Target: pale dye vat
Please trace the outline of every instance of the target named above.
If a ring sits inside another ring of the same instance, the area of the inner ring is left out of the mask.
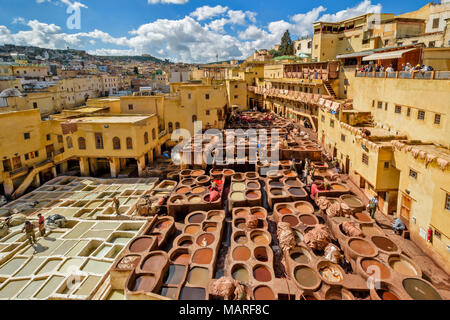
[[[420,274],[419,273],[415,266],[410,262],[406,259],[401,256],[394,256],[389,258],[389,264],[391,268],[400,274],[404,276],[417,276]]]
[[[402,283],[405,290],[412,299],[417,300],[442,300],[442,298],[439,294],[431,285],[424,281],[420,279],[412,278],[404,279]]]
[[[109,269],[112,263],[113,262],[102,261],[98,260],[88,259],[87,263],[81,268],[81,272],[82,271],[94,274],[105,274]]]
[[[190,270],[188,274],[187,279],[188,284],[194,286],[205,287],[207,286],[210,279],[209,270],[205,268],[197,267],[195,267]]]
[[[295,248],[291,250],[290,255],[291,259],[297,263],[300,264],[309,264],[309,263],[311,260],[311,256],[307,250],[303,248]]]
[[[34,297],[34,298],[39,299],[47,299],[51,294],[55,293],[56,289],[60,286],[65,279],[63,276],[54,275],[49,278],[49,279]]]
[[[309,267],[305,266],[298,266],[294,271],[294,275],[295,279],[299,285],[303,288],[305,288],[309,289],[318,287],[320,283],[320,280],[314,270]]]
[[[106,298],[106,300],[125,300],[125,295],[124,290],[111,290],[111,291]]]
[[[247,269],[246,269],[244,265],[235,265],[232,269],[232,278],[240,282],[247,282],[249,279],[249,273]]]
[[[47,279],[36,279],[38,280],[33,280],[29,282],[27,286],[18,294],[16,298],[22,300],[29,299],[40,289]]]
[[[28,279],[24,280],[10,280],[2,285],[0,289],[0,299],[6,299],[10,298],[14,296],[21,290],[25,287],[29,280]]]
[[[86,296],[87,296],[91,295],[98,284],[100,282],[101,278],[100,276],[90,275],[89,275],[74,293],[75,295]]]

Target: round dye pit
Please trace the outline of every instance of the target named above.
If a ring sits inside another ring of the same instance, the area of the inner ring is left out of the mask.
[[[300,202],[295,204],[295,207],[298,212],[302,214],[304,213],[307,214],[313,214],[314,212],[314,208],[310,203],[306,202]]]
[[[308,267],[304,266],[300,266],[295,269],[294,274],[296,280],[301,287],[306,288],[315,288],[320,284],[320,280],[314,270]]]
[[[278,213],[282,215],[286,215],[293,214],[293,210],[288,207],[280,206],[277,209]]]
[[[173,255],[171,260],[176,264],[180,264],[182,265],[189,264],[190,260],[190,256],[188,252],[184,252],[184,251],[182,252],[178,252],[174,254]]]
[[[201,202],[202,200],[202,198],[198,196],[193,196],[189,198],[188,197],[188,202],[192,204],[196,204]]]
[[[179,243],[178,245],[181,247],[190,247],[193,243],[194,242],[190,239],[182,239]]]
[[[244,176],[242,174],[238,173],[234,174],[232,178],[234,182],[235,181],[240,181],[244,180]]]
[[[230,195],[230,199],[234,201],[244,201],[245,199],[244,193],[242,192],[232,192]]]
[[[254,216],[255,216],[260,219],[265,219],[266,217],[266,213],[264,211],[260,210],[252,210],[251,214]]]
[[[211,263],[212,258],[213,254],[213,250],[208,248],[204,248],[206,249],[200,249],[195,252],[192,258],[192,262],[198,264],[207,264]]]
[[[406,291],[411,298],[415,300],[442,300],[442,298],[436,290],[430,285],[426,282],[420,279],[412,278],[408,278],[403,280],[403,286]]]
[[[197,177],[205,174],[206,173],[202,170],[196,170],[191,172],[191,176]]]
[[[215,221],[221,221],[223,218],[223,214],[221,212],[213,211],[208,213],[208,220]]]
[[[189,192],[190,192],[190,188],[186,187],[180,187],[182,188],[177,189],[176,193],[181,195],[186,194]]]
[[[344,289],[333,288],[329,289],[325,295],[325,300],[354,300],[354,298],[350,292],[345,289]]]
[[[239,229],[245,229],[246,227],[246,221],[243,219],[236,219],[234,225],[235,223],[235,227]]]
[[[185,233],[193,235],[200,231],[200,226],[198,225],[188,225],[185,229]]]
[[[254,291],[254,296],[255,300],[275,300],[275,295],[271,289],[269,287],[265,286],[259,286],[261,287],[257,287]]]
[[[286,192],[282,189],[274,188],[276,189],[271,189],[270,192],[273,196],[285,196],[286,194]]]
[[[260,198],[261,194],[259,192],[255,191],[250,191],[246,193],[246,197],[250,200],[254,200]]]
[[[376,290],[376,292],[378,296],[381,300],[400,300],[399,297],[392,292],[384,289],[378,289],[380,290]]]
[[[154,254],[150,256],[149,255],[146,259],[145,257],[141,267],[141,269],[145,272],[157,272],[161,270],[165,266],[167,262],[167,258],[164,255],[160,254]]]
[[[364,272],[369,275],[378,274],[379,274],[380,278],[384,280],[390,278],[391,274],[390,269],[377,260],[373,259],[365,259],[361,260],[361,266]]]
[[[259,189],[260,187],[261,186],[257,183],[255,182],[251,182],[247,184],[247,188],[252,189]]]
[[[238,244],[244,244],[248,242],[248,240],[245,234],[243,233],[237,233],[234,237],[234,242]]]
[[[206,223],[205,225],[204,223],[203,230],[205,232],[210,232],[208,233],[215,232],[217,229],[217,224],[215,223]]]
[[[246,174],[246,178],[249,179],[253,179],[257,178],[257,174],[254,172],[247,172]]]
[[[364,256],[373,256],[376,252],[374,248],[370,245],[370,243],[364,240],[360,239],[351,239],[348,244],[351,249],[359,255]]]
[[[274,187],[283,187],[283,183],[279,181],[270,181],[269,184],[269,186]]]
[[[189,272],[187,277],[187,281],[190,285],[197,286],[205,287],[207,286],[210,279],[209,272],[209,270],[205,268],[197,267],[193,267]]]
[[[363,205],[362,201],[357,198],[357,197],[349,195],[346,195],[341,197],[342,201],[347,204],[350,208],[362,207]]]
[[[346,191],[347,189],[344,185],[338,184],[331,184],[330,187],[331,190],[336,191]]]
[[[235,265],[232,269],[232,278],[240,282],[247,282],[249,279],[249,273],[245,267],[246,266],[240,265]]]
[[[262,266],[256,266],[253,271],[253,275],[255,279],[256,280],[260,282],[268,282],[272,280],[272,277],[270,272],[267,268],[267,267],[260,265]]]
[[[184,179],[179,183],[184,186],[189,186],[194,184],[195,182],[195,180],[193,179]]]
[[[199,246],[206,247],[210,245],[214,242],[215,238],[214,235],[210,234],[204,234],[200,236],[199,236],[196,241]]]
[[[232,170],[224,170],[223,173],[225,175],[233,175],[235,172]]]
[[[204,221],[205,219],[205,215],[201,213],[197,213],[192,215],[188,218],[188,222],[191,223],[200,223]]]
[[[192,192],[194,194],[201,194],[205,192],[206,190],[206,188],[202,187],[197,187],[193,189]]]
[[[316,225],[318,222],[317,218],[315,216],[307,214],[302,214],[304,215],[300,215],[299,218],[300,222],[301,222],[306,225]]]
[[[372,242],[380,249],[384,251],[390,252],[394,252],[398,250],[398,248],[396,244],[386,237],[375,236],[371,238]]]
[[[152,245],[153,245],[154,241],[154,239],[145,237],[146,238],[138,238],[131,243],[129,249],[130,252],[143,252],[149,250]]]
[[[306,196],[306,193],[304,189],[300,188],[289,188],[288,190],[291,195],[296,196]]]
[[[236,247],[233,251],[232,256],[234,260],[239,261],[246,261],[250,258],[251,254],[250,250],[246,247],[242,247]]]
[[[232,184],[232,191],[244,191],[246,189],[246,185],[243,183],[239,183],[237,182]]]
[[[290,255],[291,259],[297,263],[302,264],[309,264],[309,263],[311,260],[309,253],[304,249],[302,248],[297,248],[299,249],[294,248],[293,250],[292,248]]]
[[[254,252],[255,259],[261,262],[267,262],[269,258],[268,257],[267,249],[264,247],[259,247],[255,249]]]
[[[359,213],[355,213],[355,215],[356,219],[362,222],[370,222],[372,221],[370,217],[365,213],[361,212],[357,212]]]
[[[414,265],[407,260],[401,256],[394,256],[389,258],[388,262],[391,268],[395,270],[397,272],[403,275],[408,276],[417,276],[419,273]]]
[[[266,245],[270,244],[270,242],[269,238],[266,234],[258,232],[251,234],[251,239],[255,244],[260,245]]]
[[[289,186],[290,187],[301,187],[301,183],[295,179],[287,179],[286,181],[285,179],[285,184]]]
[[[242,209],[237,209],[235,212],[235,216],[239,218],[244,218],[248,216],[250,214],[248,210]]]
[[[171,197],[169,201],[171,202],[169,203],[175,204],[179,204],[183,203],[185,199],[181,196],[173,196],[175,197]]]
[[[340,269],[337,265],[331,263],[327,263],[327,264],[320,267],[319,268],[319,272],[323,279],[324,279],[328,282],[337,283],[339,283],[343,281],[343,274]]]
[[[296,216],[290,215],[285,215],[282,217],[282,221],[285,222],[289,223],[291,227],[294,227],[298,225],[299,224],[299,220]]]
[[[285,170],[284,175],[288,177],[293,177],[297,176],[297,173],[293,171],[292,171],[288,170],[290,171],[286,171]]]

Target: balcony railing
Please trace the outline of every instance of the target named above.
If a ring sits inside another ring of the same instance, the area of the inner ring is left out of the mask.
[[[365,72],[355,71],[355,76],[358,77],[381,78],[387,78],[410,79],[433,80],[450,80],[450,71],[416,71],[410,72],[406,71],[390,72]]]

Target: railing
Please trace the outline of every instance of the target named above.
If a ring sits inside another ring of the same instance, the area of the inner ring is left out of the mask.
[[[362,72],[355,70],[355,77],[382,78],[387,78],[410,79],[433,80],[450,80],[450,71],[416,71],[408,72],[410,71],[387,72]]]

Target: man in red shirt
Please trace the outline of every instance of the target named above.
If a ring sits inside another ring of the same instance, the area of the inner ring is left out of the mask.
[[[45,219],[42,215],[42,214],[39,213],[38,215],[39,221],[38,219],[39,226],[39,230],[42,237],[44,237],[46,232],[45,227]]]

